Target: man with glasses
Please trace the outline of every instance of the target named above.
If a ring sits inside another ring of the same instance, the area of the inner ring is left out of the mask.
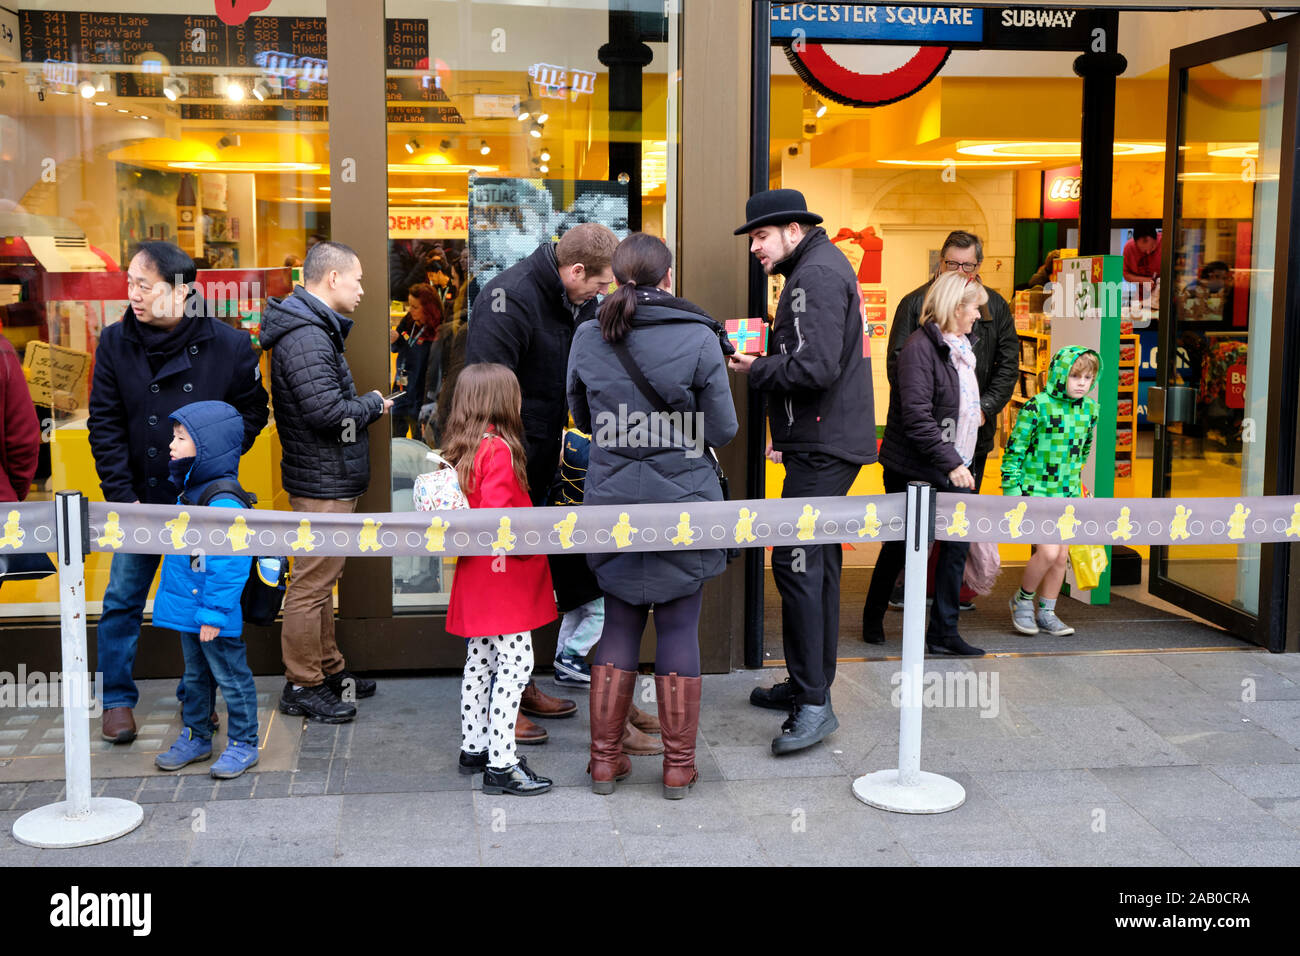
[[[221,400],[233,406],[244,419],[241,453],[247,452],[269,419],[268,399],[248,333],[212,317],[196,283],[196,263],[177,245],[159,241],[142,242],[128,264],[126,279],[129,304],[120,320],[105,327],[98,342],[89,405],[88,436],[105,502],[175,505],[178,490],[169,479],[170,414],[182,405],[205,400]],[[128,743],[137,736],[133,713],[139,694],[133,679],[133,668],[146,599],[160,561],[159,554],[133,554],[124,549],[113,552],[97,633],[97,667],[104,679],[101,737],[115,743]]]
[[[987,286],[988,302],[982,306],[970,338],[976,358],[976,375],[979,387],[982,419],[970,471],[975,480],[976,494],[981,485],[987,457],[994,444],[997,417],[1010,399],[1018,376],[1019,343],[1010,309],[1005,298]],[[892,394],[896,386],[896,367],[899,354],[908,338],[918,327],[922,304],[932,282],[942,272],[960,271],[978,280],[983,257],[982,240],[972,233],[958,229],[949,234],[942,245],[936,276],[907,295],[899,302],[890,331],[887,350],[887,374]],[[891,600],[891,606],[902,607],[901,585]],[[974,606],[964,592],[960,608],[967,610]]]

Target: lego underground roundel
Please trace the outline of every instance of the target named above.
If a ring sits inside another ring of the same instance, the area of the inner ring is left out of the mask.
[[[921,89],[935,77],[947,60],[951,49],[945,46],[891,47],[836,44],[784,44],[785,52],[793,68],[803,81],[826,98],[843,105],[865,107],[881,106],[904,99]]]

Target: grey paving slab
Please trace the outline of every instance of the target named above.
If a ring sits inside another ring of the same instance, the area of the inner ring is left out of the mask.
[[[1048,866],[1053,863],[1052,858],[1043,850],[1036,848],[1025,848],[1008,850],[930,851],[918,850],[913,853],[916,866],[954,867]]]
[[[1236,732],[1190,731],[1181,730],[1174,725],[1157,724],[1151,726],[1181,752],[1201,764],[1217,764],[1227,762],[1254,762],[1262,764],[1300,763],[1300,749],[1290,743],[1255,725],[1249,725]],[[1300,774],[1300,766],[1294,771]]]
[[[1259,809],[1249,798],[1204,766],[1176,767],[1100,768],[1092,773],[1114,793],[1148,819],[1160,817],[1204,818],[1214,820],[1232,816],[1253,816]]]
[[[1075,766],[1112,767],[1172,765],[1193,763],[1192,759],[1177,749],[1119,704],[1111,703],[1094,707],[1028,705],[1024,709],[1028,717],[1063,749],[1077,758]]]
[[[1160,662],[1203,690],[1221,700],[1242,700],[1247,690],[1252,692],[1257,700],[1300,699],[1300,670],[1293,678],[1281,673],[1271,665],[1279,657],[1260,650],[1259,654],[1179,654],[1159,655]]]
[[[497,826],[480,826],[478,832],[481,861],[483,865],[521,867],[566,866],[603,866],[622,865],[631,861],[626,856],[622,839],[608,822],[560,823],[531,823],[515,822],[508,817],[498,819]],[[542,800],[551,794],[545,794],[535,799]],[[522,802],[529,798],[514,798]]]
[[[529,797],[520,797],[509,794],[487,795],[476,789],[473,794],[473,803],[476,820],[481,830],[490,832],[493,826],[511,826],[562,823],[596,823],[613,828],[611,801],[618,793],[606,796],[594,794],[586,787],[557,787],[548,792]]]
[[[239,867],[271,866],[276,867],[298,866],[313,867],[331,865],[335,862],[337,855],[333,842],[298,838],[283,840],[277,838],[265,839],[244,839],[235,863]]]
[[[688,840],[668,835],[633,834],[620,836],[628,864],[636,866],[762,866],[772,862],[755,837],[747,833],[718,833],[702,832]]]
[[[772,754],[769,743],[757,746],[737,747],[716,747],[710,748],[726,780],[753,778],[827,776],[839,773],[841,768],[830,752],[835,743],[836,734],[826,740],[805,750],[777,757]]]
[[[1001,807],[1013,812],[1061,808],[1088,807],[1119,803],[1120,799],[1087,769],[1065,769],[1063,770],[984,772],[974,772],[971,776]]]
[[[1185,851],[1196,863],[1207,866],[1235,867],[1268,866],[1272,867],[1281,866],[1294,867],[1300,864],[1300,845],[1293,842],[1276,842],[1267,841],[1234,842],[1190,843],[1184,846]]]
[[[394,793],[442,790],[469,790],[468,781],[453,770],[440,772],[392,770],[376,771],[349,766],[342,784],[342,794],[372,793]]]
[[[795,810],[816,813],[852,812],[864,806],[853,796],[851,788],[853,778],[846,773],[834,776],[805,778],[797,787],[792,787],[786,779],[727,781],[726,786],[731,802],[740,814],[747,816],[779,816],[789,819]]]
[[[119,839],[95,846],[53,850],[42,850],[35,862],[36,866],[73,867],[146,867],[179,866],[184,864],[189,854],[190,840],[131,842]]]
[[[453,840],[434,842],[415,840],[403,843],[384,842],[340,847],[332,862],[333,866],[415,866],[424,867],[447,866],[458,867],[477,866],[481,863],[477,832],[471,828]]]
[[[679,835],[692,838],[700,832],[744,832],[745,821],[727,785],[721,782],[709,783],[697,782],[682,800],[668,800],[663,797],[661,784],[631,786],[620,786],[615,794],[605,798],[614,826],[620,834]]]
[[[1300,799],[1300,769],[1291,764],[1271,765],[1248,765],[1222,764],[1209,767],[1211,772],[1247,796],[1253,798],[1291,798]]]
[[[1300,700],[1262,700],[1250,703],[1239,703],[1235,705],[1242,715],[1269,732],[1295,746],[1300,746]]]
[[[296,837],[326,838],[332,847],[339,826],[343,798],[335,796],[249,800],[212,801],[203,807],[207,811],[206,832],[196,835],[197,839],[231,839],[249,837],[281,840]]]
[[[886,824],[884,813],[855,800],[856,810],[812,810],[802,813],[749,816],[748,825],[772,864],[791,866],[892,866],[909,865],[914,862]]]
[[[218,839],[196,840],[191,843],[190,853],[185,862],[189,866],[230,867],[235,866],[246,838]]]
[[[385,794],[351,794],[343,796],[339,827],[338,846],[342,849],[353,849],[376,843],[444,842],[466,832],[473,833],[476,823],[473,798],[468,790],[421,793]]]

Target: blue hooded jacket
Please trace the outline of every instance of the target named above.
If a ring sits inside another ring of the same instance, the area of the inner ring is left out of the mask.
[[[180,553],[165,555],[153,611],[153,625],[188,633],[197,633],[202,625],[217,626],[222,637],[239,637],[242,633],[243,618],[241,596],[250,572],[251,556],[206,556],[199,571],[192,567],[192,555]],[[190,501],[199,501],[208,484],[221,479],[237,480],[244,430],[243,419],[233,407],[222,401],[202,401],[183,406],[169,417],[185,427],[195,444],[196,456],[186,475],[183,492]],[[244,502],[223,493],[209,503],[210,507],[244,509]]]

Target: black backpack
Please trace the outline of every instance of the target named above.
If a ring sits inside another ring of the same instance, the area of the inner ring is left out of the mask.
[[[265,626],[273,624],[281,609],[287,585],[289,562],[287,557],[266,556],[253,558],[248,579],[241,596],[241,607],[244,620],[254,625]],[[221,479],[208,484],[198,501],[190,501],[183,492],[180,499],[182,503],[202,507],[206,506],[219,495],[225,494],[235,498],[251,509],[257,501],[256,495],[247,491],[235,480]]]

